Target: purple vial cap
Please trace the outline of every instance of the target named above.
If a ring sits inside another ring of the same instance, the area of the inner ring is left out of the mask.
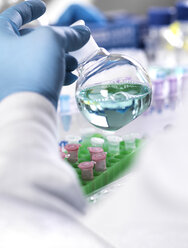
[[[65,147],[66,150],[69,151],[77,151],[81,145],[79,144],[67,144]]]
[[[99,147],[88,147],[88,150],[92,153],[100,153],[104,152],[103,148]]]
[[[159,96],[163,95],[164,80],[163,79],[159,79],[154,81],[153,80],[154,90],[154,94],[155,96]]]
[[[177,78],[174,77],[172,78],[169,79],[170,86],[169,84],[170,88],[170,94],[172,94],[177,93],[178,87],[178,82]]]
[[[101,161],[106,159],[106,153],[104,152],[102,153],[97,153],[92,155],[92,160],[98,162],[96,161]]]
[[[95,162],[93,161],[89,161],[91,162],[83,162],[78,165],[78,167],[82,170],[92,169],[94,166]]]

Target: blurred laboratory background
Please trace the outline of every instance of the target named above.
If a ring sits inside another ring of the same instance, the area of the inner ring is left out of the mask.
[[[187,1],[164,0],[163,1],[157,0],[118,0],[114,1],[110,0],[76,0],[44,0],[47,5],[47,12],[38,20],[31,25],[47,25],[68,26],[78,20],[83,19],[90,30],[99,47],[103,47],[111,52],[119,53],[130,56],[139,62],[148,72],[152,82],[152,88],[153,94],[151,106],[142,116],[135,121],[121,129],[120,133],[135,131],[145,136],[155,133],[164,128],[172,124],[177,107],[181,104],[182,99],[187,83],[188,73],[188,63],[187,59],[188,51],[188,5]],[[75,83],[69,87],[64,87],[59,102],[59,111],[61,118],[60,124],[63,124],[60,134],[60,140],[68,134],[73,132],[76,128],[77,122],[73,120],[77,117],[78,110],[75,98]],[[21,2],[20,0],[0,0],[0,11],[16,3]],[[80,120],[82,128],[87,127],[89,123],[84,119]],[[148,129],[147,123],[150,127]]]
[[[104,11],[113,10],[120,10],[125,9],[129,12],[139,14],[145,14],[149,6],[167,6],[174,5],[175,1],[176,0],[163,0],[165,1],[159,0],[143,0],[139,1],[135,0],[128,1],[130,0],[115,0],[117,1],[109,0],[105,0],[101,1],[99,0],[94,1],[94,2],[98,8],[99,6],[99,8]]]
[[[152,102],[150,108],[139,118],[122,129],[120,129],[120,134],[125,133],[136,132],[144,136],[152,135],[172,124],[175,117],[176,110],[181,104],[183,94],[184,95],[187,83],[188,67],[187,57],[188,51],[188,6],[187,1],[163,0],[143,0],[139,1],[135,0],[127,1],[118,0],[114,1],[110,0],[76,0],[44,0],[47,5],[47,11],[39,20],[31,24],[35,26],[42,25],[47,25],[68,26],[78,20],[83,19],[89,27],[94,38],[99,46],[104,48],[111,52],[119,53],[130,56],[138,61],[148,72],[152,83]],[[75,99],[75,84],[68,87],[64,87],[62,91],[59,103],[60,123],[60,142],[67,134],[72,133],[76,130],[78,109]],[[0,0],[0,12],[16,3],[21,2],[20,0]],[[81,126],[87,128],[89,123],[79,114]]]
[[[82,0],[76,1],[70,0],[45,0],[45,1],[49,6],[51,9],[56,10],[56,14],[60,11],[59,8],[60,5],[63,9],[64,8],[70,4],[73,3],[81,4],[82,3],[91,3],[93,4],[103,11],[122,10],[122,9],[127,11],[128,12],[138,14],[145,14],[149,6],[173,6],[175,2],[175,0],[162,0],[164,1],[158,0],[143,0],[139,1],[135,0],[127,1],[129,0],[115,0],[117,1],[109,0],[101,0],[103,1],[97,0]],[[0,8],[3,9],[10,5],[21,1],[19,0],[0,0]],[[53,11],[50,11],[51,14]],[[53,13],[52,15],[53,18]]]
[[[77,174],[84,193],[90,203],[95,204],[101,199],[108,198],[109,194],[120,193],[100,211],[96,211],[97,205],[93,205],[96,214],[90,220],[89,231],[92,226],[95,233],[99,233],[112,243],[121,244],[117,247],[187,247],[187,174],[186,154],[187,140],[187,122],[185,112],[181,112],[188,90],[188,0],[73,0],[44,0],[48,6],[45,14],[30,25],[37,26],[69,26],[80,19],[84,20],[97,44],[90,42],[91,46],[80,53],[84,58],[77,71],[78,79],[76,83],[62,88],[58,105],[58,139],[59,149],[62,159],[68,161]],[[136,183],[127,188],[126,182],[134,175],[135,164],[141,165],[141,175]],[[14,4],[22,1],[19,0],[0,0],[0,12]],[[182,133],[174,128],[178,123],[178,118],[184,123]],[[140,246],[139,240],[144,238],[146,242],[153,242],[151,246]],[[176,207],[181,214],[177,222],[170,216],[174,212],[176,217]],[[165,139],[158,139],[156,143],[150,145],[144,150],[146,144],[164,135]],[[160,241],[167,240],[168,245],[160,246],[155,240]],[[99,157],[95,156],[95,169],[93,175],[93,155],[98,153]],[[135,158],[143,152],[140,163]],[[184,233],[186,241],[178,243]],[[84,71],[83,67],[89,64],[88,69]],[[96,162],[100,164],[97,172],[96,168]],[[88,57],[83,56],[91,49]],[[150,214],[157,221],[150,220]],[[158,220],[158,210],[162,217]],[[136,246],[128,246],[135,241]],[[179,118],[179,110],[183,118]],[[177,240],[177,246],[172,243]],[[169,133],[170,129],[176,131]],[[145,206],[149,206],[149,212]],[[116,54],[111,56],[110,52]],[[105,125],[100,124],[105,121]],[[121,186],[124,191],[120,191]],[[168,224],[163,227],[163,223]],[[124,239],[128,243],[123,243]],[[169,232],[169,236],[165,234]]]

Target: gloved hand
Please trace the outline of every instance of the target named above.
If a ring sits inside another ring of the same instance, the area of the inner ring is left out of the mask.
[[[33,30],[19,30],[23,25],[41,16],[45,11],[45,4],[39,0],[31,0],[21,3],[4,11],[0,16],[0,88],[0,101],[9,95],[18,92],[26,91],[39,93],[49,99],[56,107],[61,87],[65,84],[71,84],[77,77],[70,73],[77,68],[77,62],[75,58],[67,54],[70,51],[76,50],[82,47],[89,39],[90,33],[88,28],[84,26],[66,27],[40,27]]]
[[[71,5],[70,5],[60,17],[56,24],[54,25],[61,26],[68,26],[77,21],[81,19],[85,21],[87,25],[88,24],[91,23],[95,23],[99,25],[104,25],[106,22],[107,21],[105,15],[92,5],[87,5],[73,4]]]

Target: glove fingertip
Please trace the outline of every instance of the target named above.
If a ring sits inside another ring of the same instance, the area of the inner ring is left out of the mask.
[[[77,76],[71,73],[67,73],[66,76],[64,84],[64,86],[68,86],[75,82],[78,78]]]
[[[35,16],[33,16],[33,19],[35,19],[39,17],[45,13],[46,11],[46,3],[44,1],[40,0],[26,0],[24,1],[28,4],[31,4],[31,8],[35,9],[34,10],[33,12]]]
[[[72,56],[68,54],[66,54],[66,70],[70,72],[70,71],[74,71],[78,66],[78,62],[75,57]]]
[[[78,25],[76,26],[70,27],[80,33],[82,36],[82,37],[86,43],[89,39],[91,34],[91,33],[90,29],[86,26],[82,25]]]

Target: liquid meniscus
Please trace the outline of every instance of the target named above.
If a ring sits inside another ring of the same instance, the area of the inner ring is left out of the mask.
[[[89,87],[77,92],[76,98],[78,106],[80,110],[89,122],[95,126],[107,130],[117,130],[124,126],[141,114],[150,106],[151,100],[151,90],[148,86],[140,84],[134,83],[123,83],[119,84],[116,83],[112,84],[99,84],[92,87]]]

